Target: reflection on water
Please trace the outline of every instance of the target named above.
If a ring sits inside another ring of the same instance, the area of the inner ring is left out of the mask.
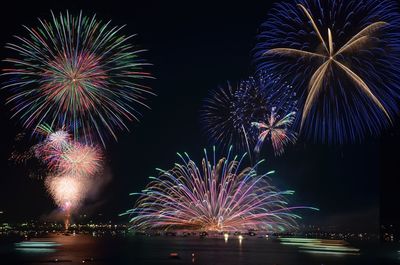
[[[154,237],[142,236],[134,236],[121,238],[115,237],[94,237],[87,235],[68,236],[59,234],[43,239],[36,239],[15,244],[10,244],[8,248],[0,245],[0,264],[24,264],[28,265],[61,263],[66,264],[80,264],[84,263],[100,265],[119,264],[171,264],[234,265],[239,264],[256,265],[346,265],[399,264],[397,249],[393,251],[386,263],[380,261],[381,256],[375,247],[366,246],[358,247],[351,246],[343,241],[312,239],[286,238],[276,239],[259,237],[224,235],[218,238],[206,238],[173,236],[169,237],[161,236]]]
[[[26,253],[31,254],[36,254],[51,253],[56,251],[55,247],[62,245],[60,244],[49,241],[23,241],[25,242],[15,243],[15,250]]]
[[[342,240],[317,239],[306,238],[280,238],[281,244],[286,245],[290,245],[297,246],[300,250],[302,252],[314,254],[337,255],[339,256],[344,255],[359,255],[360,249],[349,246],[349,245],[346,241]]]
[[[62,245],[51,241],[22,241],[24,242],[16,243],[15,242],[15,246],[18,248],[51,248]]]
[[[229,234],[227,233],[225,233],[224,236],[225,243],[227,243],[229,238]]]
[[[33,254],[38,253],[51,253],[56,251],[55,249],[51,248],[15,248],[15,250],[22,252]]]

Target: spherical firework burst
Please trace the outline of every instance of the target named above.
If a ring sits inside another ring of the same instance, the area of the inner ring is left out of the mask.
[[[296,133],[291,130],[291,126],[294,120],[296,112],[291,112],[287,114],[282,117],[276,112],[276,108],[272,108],[266,122],[253,122],[252,125],[259,129],[259,133],[258,140],[255,150],[259,154],[261,147],[266,139],[270,141],[274,150],[275,155],[279,155],[283,154],[285,145],[290,142],[293,143],[296,141]]]
[[[39,126],[38,132],[45,136],[45,139],[34,147],[36,155],[47,167],[48,170],[45,182],[47,189],[53,198],[55,202],[65,213],[65,230],[69,227],[71,212],[75,209],[77,209],[86,197],[89,187],[92,186],[94,180],[93,176],[98,173],[102,165],[102,154],[100,150],[97,146],[80,143],[73,139],[67,131],[63,130],[54,131],[50,126],[44,125]]]
[[[256,78],[250,77],[249,79],[244,81],[240,82],[239,87],[235,92],[234,99],[231,104],[232,104],[231,111],[233,126],[236,130],[238,132],[242,131],[242,133],[245,137],[246,143],[246,147],[248,144],[252,148],[254,145],[257,136],[256,132],[251,125],[252,121],[263,120],[267,117],[268,107],[270,103],[264,87],[261,86],[260,80]]]
[[[267,100],[263,93],[259,93],[257,88],[248,86],[245,82],[233,86],[228,82],[226,87],[221,87],[217,90],[212,92],[209,98],[205,101],[205,105],[201,111],[201,119],[208,134],[213,144],[217,144],[223,147],[232,145],[241,151],[245,150],[249,152],[253,147],[255,140],[255,131],[251,126],[251,122],[253,118],[262,119],[266,108]]]
[[[59,158],[57,166],[59,171],[63,174],[75,175],[82,176],[86,177],[95,175],[101,168],[102,156],[101,151],[95,146],[90,145],[85,145],[78,143],[73,143],[63,152]]]
[[[114,27],[107,23],[97,20],[95,16],[87,17],[81,14],[74,16],[67,12],[56,17],[53,13],[50,21],[38,19],[40,24],[37,28],[25,27],[29,34],[27,37],[17,37],[18,44],[9,43],[6,47],[18,53],[14,58],[8,58],[4,60],[12,65],[4,70],[4,75],[9,76],[9,82],[5,84],[3,88],[9,88],[13,95],[6,101],[13,105],[14,116],[20,117],[25,128],[36,128],[39,124],[47,123],[54,127],[65,127],[73,131],[74,139],[81,138],[91,142],[94,137],[98,138],[104,143],[105,135],[112,135],[116,140],[116,130],[126,129],[125,121],[138,120],[137,106],[146,106],[143,102],[146,95],[151,94],[150,89],[136,82],[150,76],[141,69],[147,64],[138,55],[143,51],[128,43],[132,36],[121,35],[122,27]]]
[[[155,178],[151,176],[152,182],[142,191],[141,196],[133,209],[129,210],[126,214],[132,214],[131,225],[136,230],[146,230],[150,229],[161,230],[188,230],[223,231],[243,231],[254,229],[273,232],[291,230],[296,228],[296,219],[300,217],[291,211],[295,209],[308,207],[289,207],[285,195],[290,195],[294,191],[279,191],[267,181],[267,174],[259,175],[254,168],[246,168],[242,169],[240,164],[243,158],[239,160],[230,158],[230,151],[227,157],[216,161],[215,150],[213,160],[209,160],[206,152],[200,170],[195,162],[191,160],[187,154],[182,159],[184,164],[176,164],[172,170],[166,171],[161,170],[161,175]]]
[[[71,136],[67,131],[63,130],[59,130],[49,134],[48,139],[48,143],[53,146],[53,148],[60,150],[61,150],[65,149],[68,144],[71,140]]]
[[[101,169],[103,157],[101,150],[98,146],[91,144],[83,144],[74,140],[68,132],[64,130],[60,130],[54,131],[50,126],[44,125],[40,125],[38,132],[46,137],[41,143],[36,145],[35,148],[36,156],[43,161],[47,165],[51,172],[60,175],[73,175],[81,177],[90,177],[95,175]]]
[[[84,199],[87,192],[90,184],[88,179],[77,178],[76,176],[64,175],[60,175],[56,176],[48,176],[45,181],[45,184],[48,191],[53,198],[55,202],[65,213],[65,229],[68,230],[70,223],[71,211],[79,207]]]
[[[256,48],[255,59],[259,69],[266,69],[285,80],[291,81],[300,92],[299,108],[300,112],[299,124],[307,135],[313,136],[318,140],[336,142],[352,141],[363,138],[367,133],[376,134],[390,123],[391,117],[399,111],[398,104],[400,93],[400,16],[397,3],[391,0],[325,0],[299,0],[276,4],[262,27]]]
[[[41,158],[47,162],[55,157],[59,157],[62,153],[69,145],[72,141],[72,138],[69,132],[64,129],[59,129],[61,130],[54,131],[52,127],[46,124],[41,124],[43,125],[39,125],[35,132],[45,138],[44,140],[35,146],[37,157]]]
[[[209,97],[205,100],[205,104],[200,113],[202,122],[204,123],[205,131],[208,133],[209,137],[214,144],[227,145],[233,142],[241,144],[244,142],[245,136],[241,128],[238,132],[234,125],[234,118],[232,113],[233,103],[235,100],[235,93],[237,89],[237,86],[233,86],[227,81],[227,85],[211,92]]]
[[[35,157],[34,161],[39,161],[43,167],[33,166],[37,171],[37,168],[43,169],[44,172],[40,172],[40,177],[45,176],[45,186],[57,205],[62,209],[65,214],[65,228],[68,229],[72,211],[77,209],[86,197],[89,191],[89,186],[92,191],[96,184],[103,182],[99,179],[93,177],[99,172],[102,166],[102,161],[103,157],[100,148],[95,145],[83,144],[73,139],[69,132],[63,129],[55,130],[50,126],[45,124],[38,126],[36,132],[45,138],[41,142],[33,146],[27,151],[23,153],[17,152],[13,152],[11,159],[23,163]],[[24,134],[20,134],[16,140],[20,141],[24,139]]]
[[[84,198],[84,195],[87,191],[88,186],[83,179],[76,178],[76,176],[64,175],[60,175],[58,176],[50,176],[46,178],[45,183],[47,189],[53,198],[56,204],[62,209],[67,210],[73,209],[78,207]]]

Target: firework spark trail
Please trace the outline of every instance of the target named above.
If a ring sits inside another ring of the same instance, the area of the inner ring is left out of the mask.
[[[400,67],[400,14],[398,4],[391,0],[329,0],[325,1],[315,0],[302,0],[276,4],[262,27],[255,53],[255,59],[258,69],[266,69],[274,74],[291,81],[300,93],[299,104],[299,127],[310,137],[324,141],[341,143],[361,139],[367,134],[378,134],[382,128],[390,125],[392,117],[399,112],[398,101],[400,97],[400,78],[398,74]]]
[[[125,36],[121,34],[123,27],[111,26],[110,22],[105,23],[99,20],[94,16],[88,17],[81,14],[74,16],[66,12],[66,14],[61,13],[58,17],[53,13],[50,21],[39,19],[39,26],[35,28],[24,27],[29,32],[26,37],[17,37],[17,44],[9,43],[5,46],[16,53],[15,58],[8,58],[4,60],[11,66],[4,69],[3,75],[10,79],[2,88],[8,89],[12,94],[6,102],[13,105],[13,117],[19,117],[24,127],[35,129],[41,124],[46,123],[55,128],[66,128],[72,131],[74,139],[91,143],[98,138],[105,145],[105,138],[110,135],[116,139],[116,131],[128,129],[125,122],[139,119],[138,107],[143,106],[148,108],[144,101],[146,96],[153,94],[149,88],[137,82],[150,77],[149,73],[143,72],[142,68],[149,64],[138,57],[143,51],[128,43],[133,36]]]
[[[227,157],[216,161],[214,149],[213,160],[209,160],[206,152],[200,168],[191,160],[187,154],[180,156],[183,162],[182,164],[176,163],[174,169],[167,171],[159,170],[162,174],[158,177],[150,177],[152,180],[146,188],[140,193],[132,193],[140,196],[134,208],[123,214],[132,215],[131,224],[134,230],[169,230],[240,231],[254,229],[272,232],[294,230],[297,226],[296,219],[301,217],[291,211],[297,209],[317,209],[310,207],[290,207],[285,195],[292,195],[293,191],[280,191],[268,183],[267,176],[273,172],[262,175],[257,174],[255,167],[241,169],[242,158],[238,160],[230,157],[231,149]]]

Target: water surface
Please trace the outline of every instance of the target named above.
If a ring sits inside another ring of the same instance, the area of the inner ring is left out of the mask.
[[[52,235],[46,238],[33,239],[23,244],[8,244],[0,246],[0,264],[96,264],[100,265],[119,264],[175,264],[234,265],[238,264],[255,265],[263,264],[269,265],[366,265],[385,264],[389,265],[400,264],[400,256],[395,245],[359,244],[352,244],[348,247],[360,249],[358,252],[351,251],[347,255],[345,251],[324,251],[325,244],[314,251],[295,244],[284,244],[277,240],[253,237],[244,237],[242,241],[232,236],[226,241],[222,238],[174,237],[161,236],[157,237],[138,236],[120,237],[94,237],[87,235],[68,236],[64,235]],[[180,258],[171,258],[170,253],[177,253]]]

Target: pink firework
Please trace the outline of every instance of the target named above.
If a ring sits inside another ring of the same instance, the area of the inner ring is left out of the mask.
[[[38,144],[34,147],[36,157],[40,158],[47,166],[52,171],[58,171],[58,165],[63,153],[66,151],[71,144],[72,141],[71,136],[67,131],[63,130],[59,130],[54,132],[50,129],[45,130],[41,126],[39,133],[46,135],[46,139],[42,142]]]
[[[289,206],[286,196],[295,193],[291,190],[281,191],[269,183],[268,177],[273,171],[259,175],[254,167],[241,168],[241,163],[244,159],[236,156],[232,159],[229,150],[228,157],[217,160],[214,151],[213,158],[209,159],[206,151],[200,167],[186,154],[181,157],[183,163],[175,163],[175,167],[169,171],[159,170],[161,174],[157,177],[150,177],[152,180],[142,192],[131,195],[141,195],[134,208],[124,213],[132,216],[131,223],[133,230],[176,230],[221,231],[247,231],[251,229],[274,232],[290,231],[297,228],[296,219],[301,218],[292,210],[303,209],[317,209],[312,207],[300,206]]]
[[[294,120],[295,116],[295,112],[291,112],[287,114],[282,118],[276,113],[276,109],[272,107],[271,113],[267,117],[267,122],[252,122],[252,125],[258,128],[260,131],[257,144],[255,148],[255,152],[259,153],[262,146],[266,138],[271,141],[272,146],[274,150],[275,155],[279,155],[283,154],[285,145],[290,142],[294,143],[296,140],[296,134],[290,130],[290,126],[291,126]]]
[[[54,131],[48,126],[45,125],[40,127],[38,132],[46,136],[46,139],[41,143],[35,146],[35,150],[36,156],[42,160],[53,174],[62,175],[69,175],[79,177],[87,177],[92,176],[100,170],[103,156],[99,147],[95,145],[82,144],[74,140],[73,139],[70,133],[65,130],[60,130]]]
[[[63,130],[58,130],[48,136],[48,143],[54,148],[60,150],[64,149],[68,144],[71,140],[71,136],[67,131]]]
[[[93,176],[100,170],[101,166],[102,158],[102,154],[99,148],[95,146],[85,145],[78,143],[72,143],[62,154],[58,161],[57,167],[62,174],[67,174],[85,177]]]
[[[84,194],[87,192],[88,186],[87,180],[83,179],[79,179],[74,176],[66,175],[60,176],[50,176],[46,178],[45,184],[48,191],[51,195],[58,206],[64,210],[69,211],[79,206],[84,198]]]

